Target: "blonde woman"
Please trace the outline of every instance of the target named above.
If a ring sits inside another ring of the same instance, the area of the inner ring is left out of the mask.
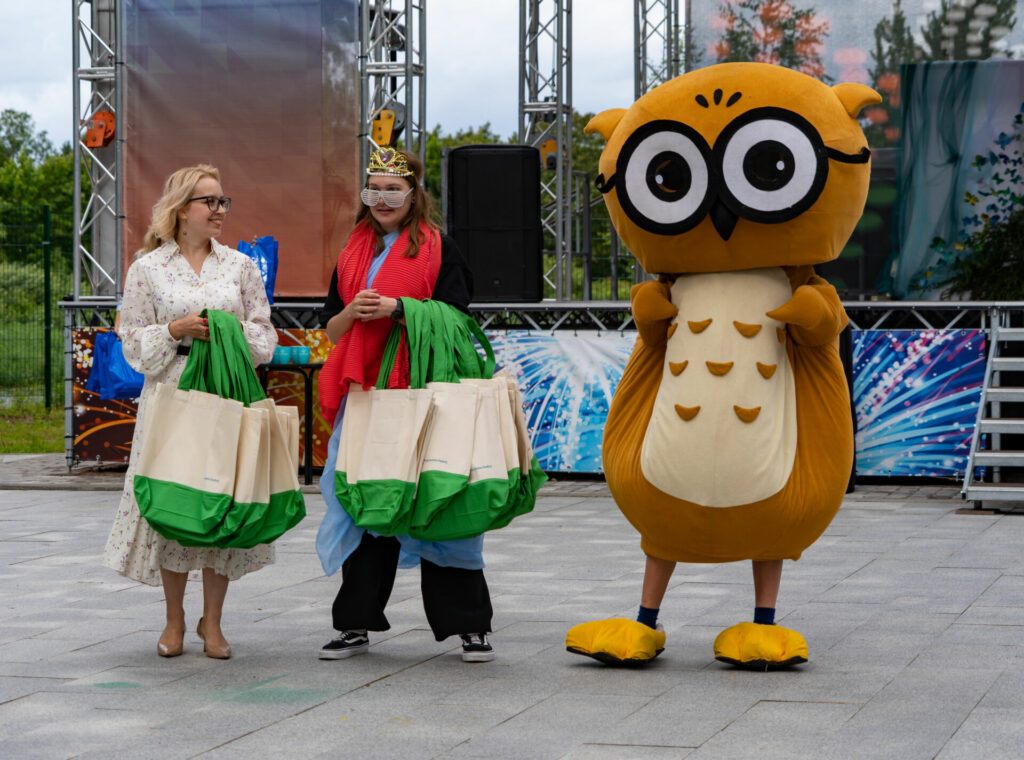
[[[205,307],[233,313],[241,323],[255,365],[268,361],[277,343],[276,332],[270,321],[270,310],[260,274],[252,259],[216,241],[232,201],[224,195],[218,170],[210,165],[181,168],[167,178],[162,196],[153,208],[152,220],[141,248],[125,277],[119,327],[127,362],[145,376],[129,463],[122,496],[104,554],[104,564],[127,577],[151,585],[164,585],[167,621],[157,644],[158,655],[169,658],[182,653],[186,625],[183,601],[189,571],[202,571],[204,609],[197,628],[207,656],[225,660],[232,653],[221,629],[222,608],[229,582],[275,561],[273,545],[261,545],[249,550],[184,547],[157,534],[141,515],[134,494],[133,479],[146,419],[146,403],[158,383],[177,384],[193,340],[209,340],[209,330],[200,313]]]

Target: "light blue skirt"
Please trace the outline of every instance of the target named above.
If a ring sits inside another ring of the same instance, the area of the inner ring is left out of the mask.
[[[334,574],[360,543],[366,530],[357,526],[341,505],[335,493],[335,474],[346,395],[342,400],[329,443],[326,462],[319,483],[320,490],[326,503],[326,513],[320,525],[316,540],[316,549],[325,573],[329,576]],[[440,566],[475,570],[485,568],[482,553],[484,535],[471,538],[449,541],[429,542],[406,536],[396,536],[401,545],[399,568],[417,567],[421,558]],[[380,535],[370,531],[371,535]]]

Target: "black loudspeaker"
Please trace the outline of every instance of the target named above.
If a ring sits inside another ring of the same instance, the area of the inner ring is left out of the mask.
[[[894,149],[873,149],[872,154],[871,177],[864,213],[838,259],[814,266],[817,273],[835,286],[844,300],[855,300],[877,294],[876,284],[889,257],[892,246],[892,221],[897,185]]]
[[[445,151],[445,185],[443,189],[447,232],[457,243],[472,271],[475,285],[474,302],[538,302],[542,296],[542,237],[540,215],[540,153],[535,147],[514,145],[465,145]]]

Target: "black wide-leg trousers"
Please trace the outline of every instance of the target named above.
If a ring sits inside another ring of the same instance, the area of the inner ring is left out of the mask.
[[[383,631],[391,629],[384,610],[393,589],[401,546],[397,538],[364,533],[361,543],[342,565],[342,584],[332,606],[333,625],[336,630],[366,629],[372,631]],[[440,566],[421,558],[421,591],[427,620],[437,641],[441,641],[449,636],[464,633],[486,633],[491,631],[492,607],[483,571]]]

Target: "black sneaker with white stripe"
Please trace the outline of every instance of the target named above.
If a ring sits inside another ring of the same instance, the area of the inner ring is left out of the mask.
[[[319,650],[319,659],[332,660],[345,658],[364,653],[369,649],[367,630],[348,630],[342,632]]]
[[[460,637],[462,641],[462,660],[465,662],[488,662],[493,660],[496,655],[492,646],[487,640],[486,634],[482,633],[474,633],[472,634],[461,634]]]

